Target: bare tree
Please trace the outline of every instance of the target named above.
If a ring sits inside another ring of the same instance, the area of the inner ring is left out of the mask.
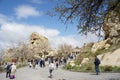
[[[65,44],[61,45],[58,47],[58,53],[66,56],[71,53],[73,49],[71,45]]]

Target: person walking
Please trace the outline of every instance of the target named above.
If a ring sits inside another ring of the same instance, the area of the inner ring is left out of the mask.
[[[6,73],[6,78],[10,77],[11,69],[11,64],[10,63],[6,63],[5,67]]]
[[[14,62],[13,61],[11,68],[11,70],[10,79],[14,79],[15,78],[16,66]]]
[[[49,65],[49,72],[50,76],[48,77],[52,78],[52,73],[55,68],[55,63],[54,65],[53,60]]]
[[[58,68],[58,61],[56,59],[55,64],[57,70]]]
[[[100,61],[96,55],[95,58],[94,62],[96,75],[98,75],[100,72],[99,67]]]

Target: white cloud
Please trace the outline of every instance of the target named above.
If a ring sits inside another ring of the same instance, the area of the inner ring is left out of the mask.
[[[9,42],[11,45],[11,42],[15,43],[28,40],[31,33],[33,32],[37,32],[41,34],[42,35],[46,36],[47,37],[51,37],[59,35],[59,31],[55,29],[48,29],[43,26],[30,25],[24,24],[20,24],[13,21],[8,21],[4,19],[2,18],[4,17],[0,17],[0,22],[1,20],[0,27],[0,39],[1,37],[0,42],[2,45],[2,42],[7,44],[7,46]]]
[[[77,47],[81,47],[85,44],[84,43],[94,42],[98,41],[98,37],[93,34],[88,34],[87,38],[86,36],[76,35],[60,36],[58,36],[49,38],[50,42],[53,44],[52,47],[55,48],[59,46],[61,44],[68,44],[73,46],[74,47],[79,46]]]
[[[16,16],[19,18],[26,18],[32,16],[40,16],[41,14],[36,8],[28,5],[23,5],[19,6],[16,8],[15,9]]]
[[[88,38],[86,38],[86,36],[75,35],[61,36],[60,37],[60,32],[56,29],[50,29],[46,28],[43,26],[36,25],[22,24],[17,23],[13,21],[6,20],[7,17],[6,16],[2,17],[4,16],[0,16],[0,39],[1,37],[0,41],[0,45],[8,46],[9,45],[23,41],[28,41],[31,33],[33,32],[37,32],[42,35],[47,37],[49,40],[52,47],[55,48],[59,45],[62,44],[67,43],[65,44],[69,44],[75,47],[75,46],[79,46],[81,47],[84,43],[88,42],[97,41],[97,37],[95,35],[91,34],[88,35]]]

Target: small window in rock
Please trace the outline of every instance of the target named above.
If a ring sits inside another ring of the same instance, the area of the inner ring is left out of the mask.
[[[33,38],[33,40],[36,40],[36,38]]]
[[[34,44],[34,42],[31,42],[31,44]]]

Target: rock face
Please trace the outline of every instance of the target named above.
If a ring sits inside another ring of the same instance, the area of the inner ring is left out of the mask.
[[[111,38],[112,43],[114,44],[120,42],[120,8],[119,10],[120,2],[117,7],[112,11],[108,13],[104,21],[103,28],[105,35],[105,39],[110,38]],[[117,9],[117,10],[116,11],[116,9]]]
[[[45,51],[48,51],[50,49],[50,45],[48,40],[49,39],[43,36],[38,33],[35,32],[31,34],[30,39],[30,46],[29,44],[30,48],[35,52],[32,52],[36,54],[37,53],[41,53]]]
[[[103,40],[99,42],[94,43],[94,44],[91,49],[91,52],[94,53],[98,50],[101,49],[106,48],[104,49],[108,49],[110,47],[109,40],[111,39],[105,39],[107,40]]]
[[[35,32],[31,34],[30,39],[30,44],[37,45],[41,43],[48,43],[48,39],[45,37]]]
[[[120,66],[120,48],[114,51],[115,52],[110,52],[100,55],[98,55],[98,57],[101,61],[101,64],[99,65],[104,66],[106,65],[111,66]]]
[[[84,64],[88,64],[89,62],[89,58],[83,58],[82,63],[81,61],[81,65]]]
[[[47,38],[35,32],[31,34],[30,38],[30,42],[28,45],[27,43],[21,44],[17,46],[15,47],[17,48],[13,48],[7,49],[5,50],[3,56],[3,60],[9,60],[7,59],[11,60],[10,59],[19,57],[20,58],[25,58],[23,59],[28,58],[32,58],[33,56],[37,56],[38,55],[42,56],[44,55],[42,54],[47,55],[47,51],[51,50],[50,49],[50,45],[49,42]]]

